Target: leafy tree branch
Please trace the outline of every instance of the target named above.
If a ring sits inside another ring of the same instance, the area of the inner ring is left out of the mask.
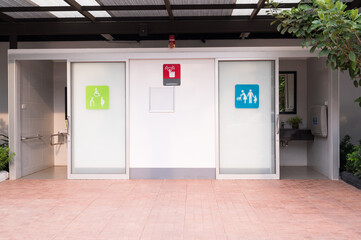
[[[277,3],[272,0],[267,0],[268,14],[273,15],[276,19],[272,24],[278,23],[277,30],[282,34],[288,33],[303,40],[302,47],[311,47],[310,52],[313,53],[316,49],[320,50],[318,56],[320,57],[327,56],[326,64],[334,70],[339,69],[342,71],[347,71],[352,79],[355,87],[361,86],[361,14],[359,14],[357,9],[346,10],[347,5],[339,0],[315,0],[301,1],[298,5],[290,10],[279,11]],[[354,102],[358,102],[361,108],[361,96]]]

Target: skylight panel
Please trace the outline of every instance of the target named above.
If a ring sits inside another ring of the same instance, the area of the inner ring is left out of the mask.
[[[268,15],[266,11],[270,9],[261,9],[258,14],[259,15],[264,15],[262,16]],[[279,8],[278,11],[279,12],[286,10],[291,10],[291,8]]]
[[[50,13],[59,18],[83,18],[84,16],[78,12],[76,11],[54,11],[50,12]]]
[[[89,11],[90,14],[97,18],[98,17],[111,17],[111,15],[106,11]]]
[[[259,0],[237,0],[236,3],[237,4],[257,4]]]
[[[232,12],[232,16],[250,16],[253,11],[253,9],[234,9]]]
[[[95,0],[76,0],[77,3],[82,6],[99,6],[100,4]]]
[[[39,6],[69,6],[65,1],[61,0],[32,0],[30,1],[38,5]]]
[[[299,0],[274,0],[274,2],[281,3],[298,3],[301,1]]]

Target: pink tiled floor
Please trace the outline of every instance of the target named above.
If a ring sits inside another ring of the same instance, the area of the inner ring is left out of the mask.
[[[119,180],[17,180],[0,183],[0,239],[43,240],[51,239],[58,240],[77,240],[150,239],[158,240],[165,239],[201,239],[210,240],[214,239],[275,240],[281,239],[354,240],[361,240],[361,191],[354,188],[340,181],[320,180],[131,180],[127,181]]]

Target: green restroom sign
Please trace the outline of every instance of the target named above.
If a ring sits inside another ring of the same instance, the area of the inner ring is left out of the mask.
[[[86,109],[109,109],[109,86],[86,86]]]

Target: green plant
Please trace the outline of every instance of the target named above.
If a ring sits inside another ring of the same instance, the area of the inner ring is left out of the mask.
[[[341,172],[346,170],[347,159],[347,155],[353,152],[353,150],[355,146],[350,142],[351,138],[349,135],[345,135],[341,141],[340,146],[340,170]]]
[[[306,2],[302,1],[295,7],[290,10],[280,11],[277,4],[271,0],[267,0],[268,14],[273,15],[276,19],[272,24],[279,22],[277,30],[282,34],[288,33],[298,38],[302,39],[302,46],[307,48],[311,46],[310,52],[313,53],[316,49],[320,50],[318,57],[327,56],[327,64],[333,69],[339,69],[343,71],[348,71],[350,76],[353,81],[355,87],[361,86],[361,14],[358,13],[358,9],[347,10],[347,5],[339,0],[311,0]],[[361,96],[355,100],[361,106]]]
[[[298,124],[302,123],[302,118],[301,118],[297,116],[290,118],[286,121],[291,125],[294,124]]]
[[[8,138],[6,135],[0,134],[2,143],[0,145],[0,171],[5,170],[5,171],[9,171],[9,164],[15,155],[15,153],[11,153],[10,149],[8,145]]]
[[[296,129],[298,128],[300,123],[302,123],[302,119],[300,117],[296,116],[291,118],[290,117],[287,121],[292,127],[292,128]]]
[[[0,134],[0,142],[1,140],[0,145],[2,147],[7,147],[8,145],[8,141],[9,143],[8,138],[8,136],[4,135],[5,134]]]
[[[285,112],[286,108],[285,97],[285,76],[283,75],[281,75],[279,81],[279,112]]]
[[[361,178],[361,144],[360,144],[356,146],[355,146],[352,153],[347,154],[347,159],[346,170],[352,173],[356,176],[360,178]]]

